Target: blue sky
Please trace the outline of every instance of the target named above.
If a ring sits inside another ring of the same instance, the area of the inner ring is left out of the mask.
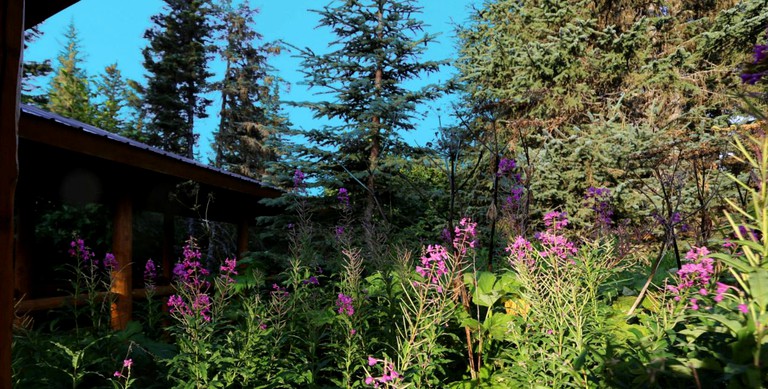
[[[83,0],[51,18],[39,26],[44,35],[31,45],[25,53],[25,60],[51,59],[56,66],[55,56],[62,50],[64,42],[62,35],[70,21],[74,20],[85,56],[85,68],[90,77],[100,74],[106,66],[116,62],[125,77],[145,82],[141,51],[146,44],[143,34],[151,25],[150,16],[162,12],[164,3],[159,0],[138,0],[128,1],[106,0]],[[255,19],[255,29],[264,36],[264,41],[282,40],[298,47],[308,47],[321,54],[333,37],[326,29],[316,29],[320,17],[308,9],[320,9],[329,2],[325,0],[250,0],[250,5],[261,10]],[[452,59],[455,55],[455,42],[454,24],[464,24],[469,14],[469,5],[480,4],[480,0],[421,0],[422,14],[415,16],[428,24],[427,32],[439,35],[436,43],[429,47],[423,59]],[[300,59],[292,57],[292,53],[285,52],[279,56],[271,58],[270,62],[278,71],[278,75],[290,83],[288,89],[282,93],[282,100],[298,101],[317,100],[313,93],[317,91],[300,84],[303,80],[299,68]],[[448,101],[442,100],[422,109],[426,116],[415,132],[403,135],[407,140],[422,145],[432,139],[438,126],[438,113],[444,125],[447,121]],[[210,157],[211,129],[215,128],[218,118],[215,109],[219,104],[217,96],[213,95],[214,102],[209,110],[210,117],[200,122],[195,129],[201,136],[197,148],[200,160],[207,162]],[[308,129],[324,124],[313,119],[310,111],[300,108],[285,108],[294,127]],[[450,78],[453,72],[449,66],[443,71],[418,81],[416,85],[442,82]],[[213,65],[213,72],[221,71],[221,66]]]

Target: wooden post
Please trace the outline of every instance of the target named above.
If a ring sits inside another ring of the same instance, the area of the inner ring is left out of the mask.
[[[172,271],[175,261],[173,249],[174,245],[175,229],[174,218],[173,214],[169,212],[165,212],[163,215],[163,230],[162,253],[161,266],[163,282],[167,282],[171,281]]]
[[[20,69],[22,63],[24,22],[24,0],[0,0],[0,211],[0,388],[11,388],[12,377],[11,366],[11,348],[14,312],[13,290],[14,286],[14,203],[15,191],[18,178],[18,125],[19,121]]]
[[[113,227],[113,246],[114,254],[118,264],[114,276],[112,291],[116,299],[112,305],[111,318],[112,328],[118,330],[125,329],[132,316],[132,239],[133,209],[132,198],[129,191],[119,195],[115,208]]]
[[[30,262],[33,257],[33,251],[35,231],[35,227],[32,209],[34,203],[21,198],[16,201],[16,236],[14,265],[15,281],[14,285],[15,290],[14,295],[18,298],[23,299],[27,298],[30,291],[30,283],[29,276]]]
[[[244,253],[248,251],[249,229],[247,219],[243,218],[238,225],[237,248],[237,258],[240,259]]]

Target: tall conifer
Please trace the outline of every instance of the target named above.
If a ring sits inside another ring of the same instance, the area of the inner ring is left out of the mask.
[[[413,17],[420,11],[414,0],[346,0],[331,2],[321,10],[314,11],[321,16],[319,27],[329,28],[334,36],[330,45],[330,53],[318,54],[308,48],[302,51],[305,79],[308,86],[330,97],[326,101],[303,104],[313,110],[316,118],[330,119],[335,123],[324,128],[307,131],[303,134],[313,145],[309,152],[326,172],[333,171],[337,172],[336,183],[344,183],[350,189],[359,188],[364,183],[366,195],[364,222],[371,223],[376,213],[379,195],[386,188],[385,169],[381,161],[388,156],[401,155],[407,147],[402,140],[401,131],[414,130],[413,120],[419,104],[437,96],[436,88],[408,89],[404,83],[438,70],[442,63],[437,61],[423,61],[421,57],[429,43],[434,42],[434,36],[423,32],[423,23]]]
[[[218,166],[237,173],[261,179],[266,173],[267,164],[276,158],[276,152],[269,143],[286,124],[285,119],[279,115],[276,88],[277,82],[267,61],[269,55],[279,53],[280,47],[274,44],[257,45],[262,36],[252,29],[253,17],[257,11],[250,8],[245,1],[234,7],[231,0],[222,0],[218,10],[220,14],[222,39],[226,44],[219,52],[225,63],[225,72],[223,80],[216,85],[222,96],[219,127],[215,134],[214,150],[216,154],[214,163]]]
[[[164,0],[165,4],[163,12],[151,18],[154,26],[145,32],[145,37],[148,41],[148,46],[143,50],[144,66],[148,73],[144,101],[148,122],[145,129],[146,140],[153,145],[193,159],[196,139],[194,132],[195,119],[207,117],[206,109],[212,102],[202,95],[209,90],[208,78],[212,75],[207,66],[211,55],[211,43],[213,28],[209,19],[212,7],[208,0]]]
[[[33,84],[32,81],[37,78],[46,76],[53,70],[50,59],[46,59],[41,62],[35,61],[24,61],[22,68],[22,86],[21,101],[25,103],[32,103],[42,106],[46,106],[48,102],[48,96],[44,94],[37,94],[35,93],[40,87]],[[25,48],[41,36],[41,32],[36,26],[24,32]]]
[[[65,32],[65,48],[59,53],[57,66],[50,87],[48,97],[48,110],[76,120],[90,123],[93,117],[93,111],[90,100],[90,89],[87,75],[82,66],[83,62],[80,51],[80,43],[74,21],[71,21]]]

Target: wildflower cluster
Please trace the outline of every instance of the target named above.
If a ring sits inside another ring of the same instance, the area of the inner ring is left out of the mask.
[[[675,301],[680,301],[685,294],[694,291],[702,296],[706,296],[714,272],[714,260],[709,257],[710,251],[705,247],[692,247],[685,257],[688,262],[681,267],[677,272],[679,279],[678,285],[667,285],[667,288],[674,296]],[[689,299],[691,309],[698,310],[698,299],[693,297]],[[719,294],[726,293],[724,290]]]
[[[584,206],[592,210],[595,214],[597,225],[603,227],[610,227],[612,223],[613,209],[610,203],[611,196],[609,188],[589,187],[584,197],[585,201]]]
[[[377,388],[382,384],[387,385],[390,383],[394,383],[399,380],[403,376],[394,369],[394,365],[386,360],[377,359],[369,356],[368,359],[368,366],[374,366],[378,364],[378,362],[382,362],[383,368],[383,374],[377,377],[369,376],[366,377],[365,382],[366,385],[371,385],[375,388]]]
[[[83,264],[88,265],[98,265],[98,260],[94,259],[95,255],[85,244],[84,240],[78,237],[77,237],[72,241],[70,243],[70,248],[68,252],[71,257],[80,259]]]
[[[753,85],[761,82],[762,78],[768,74],[768,44],[759,44],[754,46],[753,52],[754,54],[753,61],[745,66],[742,74],[741,75],[742,82],[748,84]]]
[[[459,223],[459,225],[454,228],[454,234],[453,245],[456,250],[463,254],[466,253],[467,247],[472,248],[476,248],[477,243],[475,239],[476,235],[476,229],[477,223],[473,222],[470,218],[462,218]]]
[[[336,303],[337,310],[339,314],[350,316],[354,315],[355,311],[353,305],[353,300],[351,296],[348,296],[342,293],[339,293]]]
[[[544,222],[547,229],[543,232],[538,233],[534,236],[540,241],[543,249],[539,254],[543,257],[552,255],[564,259],[577,254],[578,251],[574,244],[558,232],[569,224],[566,213],[554,211],[544,215]]]
[[[338,192],[337,199],[341,205],[345,207],[349,207],[350,203],[350,201],[349,194],[347,189],[342,187],[343,188],[339,188]]]
[[[197,247],[194,240],[190,239],[183,249],[183,261],[175,265],[173,272],[177,283],[179,294],[170,296],[167,304],[170,309],[170,314],[177,314],[183,317],[200,316],[205,322],[211,322],[211,302],[210,297],[207,293],[211,283],[206,279],[211,273],[201,265],[200,260],[202,254]],[[190,300],[185,301],[185,297]]]
[[[294,187],[297,191],[303,191],[305,188],[305,175],[300,169],[296,169],[294,173],[293,179]]]
[[[514,267],[520,265],[526,266],[530,268],[535,265],[535,260],[531,254],[533,250],[531,243],[521,236],[517,236],[514,242],[506,247],[506,252],[509,253],[509,258],[510,264]]]
[[[428,245],[426,252],[421,258],[421,266],[416,266],[416,272],[433,284],[438,285],[438,292],[442,292],[440,285],[440,277],[448,273],[445,261],[448,259],[449,254],[443,246],[439,245]]]
[[[545,232],[537,232],[534,236],[539,242],[542,248],[538,253],[541,257],[546,258],[550,256],[561,259],[566,259],[577,254],[578,250],[573,242],[570,242],[565,236],[561,235],[561,231],[569,224],[566,213],[554,211],[546,214],[543,219],[546,227]],[[509,253],[509,262],[514,267],[523,265],[531,269],[535,264],[534,249],[533,245],[522,236],[517,236],[513,242],[506,247],[506,252]]]
[[[515,160],[506,158],[502,158],[499,163],[498,169],[497,176],[501,177],[512,171],[516,168],[516,164]]]
[[[148,259],[145,265],[143,275],[144,283],[146,290],[154,290],[156,285],[157,272],[156,267],[152,259]]]

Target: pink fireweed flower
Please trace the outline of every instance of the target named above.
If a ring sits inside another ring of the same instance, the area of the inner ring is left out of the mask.
[[[449,259],[449,254],[443,246],[439,245],[429,245],[424,256],[421,257],[421,266],[416,266],[416,272],[433,284],[439,284],[441,276],[448,274],[445,260]]]
[[[305,175],[300,169],[296,169],[294,173],[293,178],[294,188],[300,191],[304,190],[305,188]]]
[[[709,257],[710,251],[705,247],[692,247],[685,256],[687,263],[683,264],[677,272],[678,281],[677,285],[667,285],[666,289],[675,295],[675,301],[680,301],[680,296],[690,291],[694,291],[701,295],[707,295],[712,276],[714,275],[714,260]],[[718,282],[718,292],[714,300],[718,302],[722,300],[722,295],[728,288],[722,289]],[[691,304],[690,308],[695,310],[699,309],[695,299],[690,299]]]
[[[476,239],[475,241],[477,223],[473,222],[470,218],[462,218],[459,223],[459,225],[454,228],[453,246],[462,253],[466,253],[466,245],[470,248],[476,248]]]
[[[211,303],[210,298],[207,294],[201,293],[196,296],[192,304],[192,309],[197,313],[207,322],[211,322]]]
[[[128,358],[130,359],[125,359],[123,362],[123,367],[129,368],[129,369],[131,368],[133,363],[132,359]]]
[[[231,284],[236,282],[232,277],[233,275],[237,275],[238,273],[236,269],[237,266],[235,257],[231,259],[227,258],[224,262],[224,265],[220,265],[220,277],[226,282]]]
[[[502,176],[514,170],[516,166],[516,163],[514,159],[502,158],[499,162],[497,176],[501,177]]]
[[[114,269],[118,266],[118,263],[113,253],[107,253],[103,261],[104,268],[110,271]]]
[[[716,286],[716,294],[714,298],[714,301],[718,303],[723,301],[725,293],[732,287],[728,285],[717,281]]]
[[[345,207],[349,207],[350,203],[349,195],[347,189],[342,187],[343,188],[339,188],[338,192],[337,199],[341,205]]]
[[[742,303],[738,305],[738,309],[741,313],[746,314],[749,312],[748,306],[747,305]]]
[[[68,252],[71,257],[80,259],[83,264],[90,266],[97,266],[99,261],[94,259],[95,255],[89,248],[85,245],[84,240],[79,237],[70,242],[70,248]]]
[[[276,299],[286,299],[291,295],[287,291],[285,287],[281,287],[275,283],[274,282],[272,286],[273,290],[271,293],[271,296]]]
[[[145,286],[147,289],[154,290],[155,288],[155,280],[157,276],[156,267],[152,259],[148,259],[145,265],[143,276]]]
[[[345,314],[348,316],[352,316],[354,313],[353,301],[352,297],[339,293],[336,304],[338,308],[338,314]]]
[[[177,295],[171,295],[168,300],[167,305],[170,309],[171,314],[177,313],[183,316],[189,316],[193,313],[181,297]]]
[[[690,308],[693,310],[698,310],[699,308],[698,303],[697,305],[698,301],[696,298],[692,298],[688,301],[690,301]]]
[[[531,254],[533,253],[533,248],[530,242],[521,236],[517,236],[514,242],[504,249],[510,254],[508,260],[513,267],[520,265],[524,265],[530,268],[535,265],[535,260]]]
[[[403,376],[396,371],[393,364],[385,360],[380,360],[373,358],[369,356],[368,361],[369,366],[375,366],[379,361],[383,362],[383,373],[380,377],[367,376],[365,380],[365,385],[371,385],[375,388],[379,388],[380,384],[385,384],[385,385],[389,382],[393,382],[397,380]]]
[[[543,219],[546,227],[553,231],[557,231],[562,229],[569,224],[567,217],[567,213],[563,212],[556,211],[552,211],[544,215]]]
[[[552,233],[550,230],[536,234],[536,238],[541,242],[543,249],[539,254],[543,257],[547,257],[551,255],[564,259],[577,254],[578,250],[573,243],[563,236]]]
[[[114,377],[119,378],[123,377],[122,373],[119,371],[115,371],[113,374]]]

